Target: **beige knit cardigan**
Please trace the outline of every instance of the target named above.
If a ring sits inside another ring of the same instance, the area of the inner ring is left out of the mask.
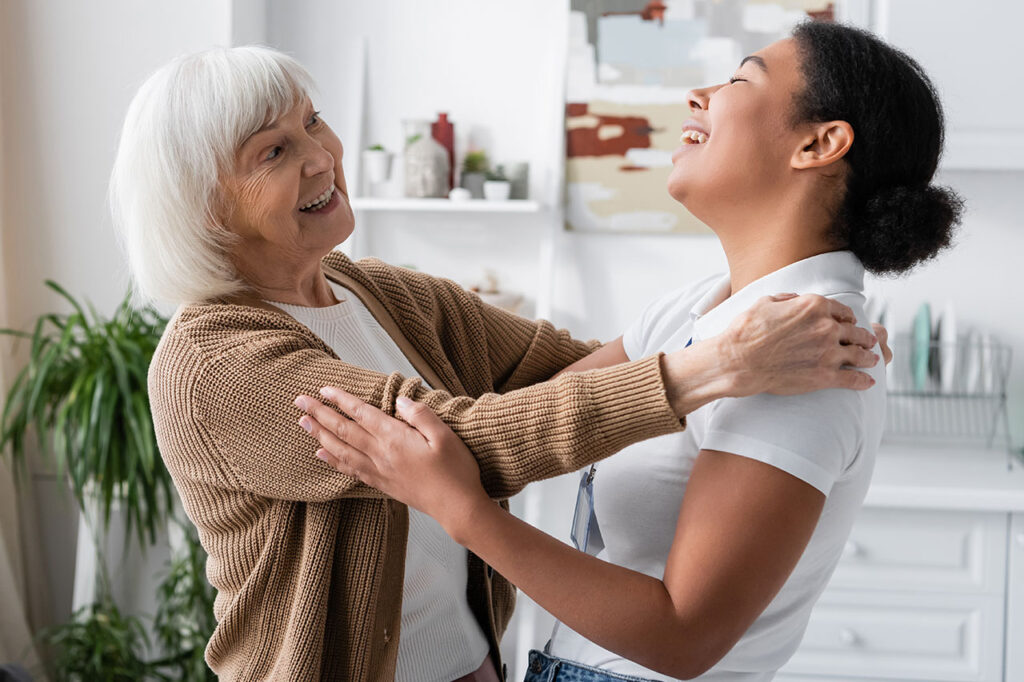
[[[526,483],[577,470],[632,443],[683,428],[667,403],[658,357],[541,382],[594,349],[545,322],[528,321],[487,305],[454,283],[368,259],[357,263],[334,251],[322,260],[324,274],[357,294],[434,390],[423,389],[420,378],[376,373],[340,361],[319,337],[277,308],[256,302],[191,304],[179,308],[168,326],[150,367],[149,391],[160,452],[208,554],[207,576],[218,592],[214,609],[218,624],[206,650],[206,661],[223,680],[393,680],[397,657],[408,516],[405,506],[332,469],[312,455],[318,444],[296,424],[301,413],[291,403],[299,393],[315,395],[322,385],[338,385],[391,414],[399,394],[428,404],[467,444],[479,460],[484,487],[496,501],[519,492]],[[514,587],[470,554],[467,594],[471,609],[489,639],[491,657],[500,662],[498,644],[514,605]]]

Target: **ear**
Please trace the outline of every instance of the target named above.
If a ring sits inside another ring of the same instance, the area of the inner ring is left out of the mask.
[[[796,151],[791,159],[791,168],[798,169],[823,168],[843,158],[851,147],[854,137],[852,126],[844,121],[832,121],[814,124],[806,137],[802,140],[800,149]]]

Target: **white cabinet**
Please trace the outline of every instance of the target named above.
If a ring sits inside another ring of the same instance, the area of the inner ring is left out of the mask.
[[[1024,681],[1024,513],[1011,514],[1007,590],[1007,617],[1006,640],[1007,644],[1005,678],[1006,682]]]
[[[835,680],[847,676],[870,680],[912,680],[924,682],[1002,682],[1006,618],[1008,513],[1002,512],[865,508],[859,517],[833,578],[813,611],[803,642],[778,679],[783,680]]]
[[[1020,30],[1024,22],[1024,3],[1004,0],[972,0],[968,3],[949,0],[847,0],[843,5],[845,19],[870,29],[920,62],[935,83],[942,99],[947,117],[946,150],[941,164],[944,169],[1024,170],[1024,119],[1019,115],[1024,108],[1024,91],[1020,87],[1014,66],[1019,62],[1018,47]]]

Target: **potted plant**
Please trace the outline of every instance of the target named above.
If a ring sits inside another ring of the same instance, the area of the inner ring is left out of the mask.
[[[180,525],[183,547],[171,561],[168,572],[157,588],[159,602],[154,622],[157,643],[163,651],[164,657],[153,659],[149,656],[151,644],[142,619],[122,612],[108,595],[93,603],[78,609],[67,622],[42,631],[38,637],[52,653],[49,659],[52,674],[58,681],[110,680],[120,682],[135,682],[148,679],[196,682],[216,682],[216,677],[204,661],[205,647],[216,626],[213,613],[214,591],[205,578],[206,554],[199,543],[196,531],[189,523]]]
[[[3,328],[0,333],[26,339],[30,342],[28,364],[19,372],[7,394],[0,421],[0,450],[9,445],[14,469],[25,470],[29,433],[33,431],[44,455],[52,456],[81,509],[80,544],[92,541],[95,547],[95,563],[75,572],[89,576],[89,592],[70,621],[44,633],[43,638],[58,652],[53,655],[57,679],[138,679],[148,641],[136,618],[122,614],[114,603],[103,549],[107,544],[104,535],[114,509],[125,518],[126,545],[134,534],[143,548],[156,540],[158,531],[166,528],[176,500],[168,473],[159,456],[148,402],[147,369],[167,321],[155,308],[133,309],[127,297],[109,319],[81,304],[54,281],[45,282],[70,305],[71,313],[40,315],[31,334]],[[170,658],[147,666],[176,664],[183,652],[169,650]],[[88,651],[93,663],[81,660]],[[194,646],[186,653],[194,657]]]
[[[375,144],[363,151],[362,159],[368,181],[375,184],[387,181],[390,177],[393,154],[385,149],[381,144]]]
[[[489,167],[488,158],[485,151],[480,150],[468,151],[463,160],[460,185],[471,192],[473,198],[484,198],[483,187]]]
[[[483,191],[485,198],[489,200],[502,201],[509,199],[511,188],[511,184],[505,176],[503,170],[502,166],[498,165],[495,171],[487,173],[485,182],[483,184]]]
[[[7,395],[0,421],[0,450],[9,444],[15,468],[24,466],[27,436],[33,429],[44,454],[55,458],[59,473],[66,474],[73,494],[83,511],[87,500],[97,499],[105,526],[116,501],[124,512],[129,533],[134,526],[140,542],[154,541],[158,530],[163,528],[175,498],[168,473],[159,457],[148,401],[147,376],[149,364],[167,320],[152,308],[134,309],[127,297],[108,320],[89,306],[89,312],[58,284],[47,279],[46,284],[71,305],[72,313],[40,315],[31,334],[3,328],[0,333],[30,340],[29,362],[17,375]]]

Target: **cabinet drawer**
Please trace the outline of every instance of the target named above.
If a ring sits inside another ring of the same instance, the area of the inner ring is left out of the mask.
[[[834,587],[854,589],[1002,594],[1005,590],[1007,515],[1002,513],[899,510],[864,507],[859,515],[830,584]]]
[[[788,674],[828,677],[856,676],[900,680],[995,682],[1002,679],[1003,606],[1002,597],[989,595],[910,595],[834,590],[830,589],[824,594],[812,613],[802,644],[783,671]]]

